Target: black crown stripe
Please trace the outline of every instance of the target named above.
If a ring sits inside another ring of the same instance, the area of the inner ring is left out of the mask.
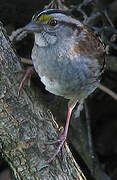
[[[49,14],[58,13],[67,14],[67,12],[57,9],[44,9],[46,10],[36,12],[33,17],[33,20],[35,20],[40,17],[40,16],[44,14],[49,15]]]

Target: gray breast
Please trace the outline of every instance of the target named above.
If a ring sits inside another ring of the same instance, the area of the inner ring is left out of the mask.
[[[40,77],[47,90],[52,93],[56,95],[63,96],[66,98],[71,99],[72,96],[73,98],[73,95],[77,95],[82,98],[83,95],[84,97],[84,94],[89,94],[89,92],[93,91],[97,86],[98,78],[100,71],[100,67],[98,68],[99,65],[97,60],[95,58],[92,62],[88,57],[75,56],[71,58],[69,53],[60,51],[59,51],[58,47],[53,49],[50,45],[50,47],[45,47],[39,48],[35,43],[32,53],[32,58],[34,65],[36,71]]]

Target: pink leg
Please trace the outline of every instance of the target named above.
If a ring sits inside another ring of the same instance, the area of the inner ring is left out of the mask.
[[[64,130],[62,128],[62,131],[61,131],[59,139],[53,142],[54,143],[58,142],[59,144],[58,148],[56,150],[53,155],[48,161],[49,164],[56,156],[60,151],[62,148],[65,142],[67,136],[69,124],[71,115],[73,108],[69,107],[68,109],[66,122]]]
[[[21,82],[18,89],[18,96],[23,86],[25,81],[28,79],[30,79],[31,76],[34,70],[34,67],[32,65],[31,67],[27,67],[29,68],[25,71],[21,71],[24,72],[25,72],[25,74],[22,80],[21,81]]]

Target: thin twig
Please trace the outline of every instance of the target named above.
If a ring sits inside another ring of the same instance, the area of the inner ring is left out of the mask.
[[[33,65],[33,63],[31,59],[25,58],[21,58],[20,61],[25,64],[29,65]]]
[[[49,8],[57,8],[63,10],[67,10],[68,8],[64,5],[63,4],[61,1],[62,0],[52,0],[49,4],[44,7],[48,9]]]
[[[12,42],[15,41],[19,41],[23,39],[23,38],[27,36],[27,32],[22,29],[24,28],[21,28],[17,29],[17,30],[12,32],[12,33],[9,37]]]
[[[114,28],[114,26],[108,14],[106,9],[104,9],[103,12],[104,15],[110,25]]]
[[[89,24],[98,17],[102,16],[101,15],[101,13],[100,12],[96,12],[96,13],[91,15],[91,16],[86,19],[86,21],[82,21],[84,22],[82,23]]]
[[[93,148],[92,138],[91,127],[91,121],[88,109],[88,106],[86,100],[84,103],[85,109],[85,114],[87,127],[88,139],[89,150],[91,159],[91,174],[94,175],[95,171],[95,154]]]
[[[117,100],[117,94],[105,86],[101,84],[99,84],[98,87],[100,89],[109,95],[114,99]]]

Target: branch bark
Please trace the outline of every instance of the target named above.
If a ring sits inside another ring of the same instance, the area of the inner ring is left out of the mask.
[[[11,44],[5,32],[1,26],[0,31],[0,150],[3,156],[9,164],[14,173],[15,178],[18,180],[54,180],[61,180],[65,179],[74,180],[86,180],[78,165],[77,165],[68,148],[67,143],[65,146],[64,159],[62,159],[60,153],[51,164],[48,164],[46,160],[48,160],[52,155],[57,145],[48,145],[45,143],[50,140],[54,140],[57,138],[58,132],[57,126],[53,119],[53,117],[44,104],[39,91],[39,89],[37,94],[34,88],[26,88],[26,90],[23,89],[21,94],[18,98],[17,93],[19,84],[17,75],[14,72],[22,69],[19,63],[18,58],[15,53]]]

